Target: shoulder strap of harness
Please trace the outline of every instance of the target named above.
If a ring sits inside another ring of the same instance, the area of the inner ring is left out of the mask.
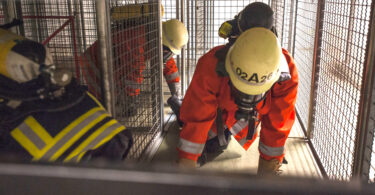
[[[217,134],[220,146],[228,145],[227,140],[225,136],[224,129],[223,118],[222,111],[219,107],[217,110],[217,116],[216,120],[217,128]]]

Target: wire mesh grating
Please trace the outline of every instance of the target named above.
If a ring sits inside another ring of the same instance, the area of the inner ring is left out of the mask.
[[[114,85],[115,117],[122,123],[133,133],[134,145],[129,153],[128,158],[133,159],[139,159],[145,150],[161,130],[161,120],[160,116],[161,100],[160,94],[161,90],[160,81],[160,66],[159,62],[160,58],[159,35],[159,16],[158,1],[146,1],[129,1],[110,1],[112,43],[113,59]]]
[[[365,58],[369,19],[371,8],[371,1],[367,1],[346,2],[330,0],[325,2],[324,17],[322,31],[322,40],[319,70],[319,78],[317,82],[316,99],[313,136],[312,142],[329,177],[336,179],[346,180],[351,178],[353,174],[353,164],[355,149],[355,145],[357,140],[356,131],[358,128],[358,120],[364,64],[365,64]]]
[[[301,119],[300,123],[301,122],[304,127],[307,127],[309,119],[311,82],[313,69],[312,69],[314,54],[315,32],[316,19],[317,5],[317,1],[298,1],[297,10],[295,37],[295,46],[293,50],[295,60],[298,68],[299,76],[299,85],[296,106],[297,111]]]

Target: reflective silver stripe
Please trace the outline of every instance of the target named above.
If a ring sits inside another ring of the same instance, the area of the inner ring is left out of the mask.
[[[248,121],[238,121],[230,128],[230,132],[234,135],[236,135],[240,132],[248,125]]]
[[[208,133],[208,139],[211,139],[217,136],[217,132],[216,134],[211,128]]]
[[[187,140],[180,138],[178,145],[178,148],[185,152],[193,154],[201,154],[204,148],[204,145],[206,144],[200,144],[191,142]]]
[[[122,126],[120,123],[116,123],[107,128],[99,135],[93,140],[79,153],[71,160],[76,163],[79,157],[82,152],[85,152],[91,149],[101,142],[104,139],[111,133],[118,128]]]
[[[165,78],[167,82],[170,81],[171,81],[179,77],[179,75],[180,77],[179,72],[174,72],[176,73],[173,73],[169,75],[165,75]]]
[[[247,137],[243,138],[240,140],[238,140],[238,143],[242,146],[244,146],[247,142],[248,140],[245,138]]]
[[[130,80],[125,80],[125,86],[133,89],[139,89],[140,88],[140,84],[134,81]]]
[[[259,148],[260,152],[268,156],[279,156],[283,154],[284,153],[284,149],[283,145],[282,147],[273,147],[267,146],[261,142],[259,142]]]
[[[35,133],[27,124],[23,123],[17,128],[36,146],[39,150],[40,150],[45,147],[46,143],[36,134]]]
[[[104,110],[100,110],[98,111],[97,111],[85,119],[77,125],[72,129],[63,137],[56,143],[45,153],[41,159],[48,159],[50,158],[74,136],[78,133],[87,125],[91,122],[93,121],[100,116],[106,112]]]

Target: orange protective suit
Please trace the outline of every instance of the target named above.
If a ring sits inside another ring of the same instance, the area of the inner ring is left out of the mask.
[[[255,135],[253,140],[246,140],[248,122],[237,121],[234,116],[237,109],[234,99],[231,95],[229,83],[229,76],[219,76],[216,72],[216,65],[218,61],[215,56],[215,52],[224,46],[219,46],[214,48],[199,59],[193,78],[184,98],[181,109],[180,116],[184,125],[180,134],[180,140],[177,148],[180,158],[186,158],[196,161],[201,154],[207,140],[217,135],[215,118],[217,114],[217,107],[223,111],[223,119],[225,127],[227,127],[236,140],[247,150],[257,137]],[[291,76],[290,80],[275,83],[268,93],[265,99],[257,105],[257,110],[259,114],[259,119],[261,123],[259,150],[261,157],[266,160],[277,159],[281,162],[284,156],[284,146],[295,120],[295,106],[298,84],[298,76],[295,64],[293,59],[287,51],[283,49],[283,53],[288,63]]]
[[[143,82],[143,72],[146,66],[147,59],[149,59],[145,53],[146,38],[145,25],[139,25],[131,28],[115,32],[112,34],[112,38],[114,58],[114,68],[113,72],[114,74],[115,90],[116,96],[125,91],[126,96],[136,96],[140,94],[140,87]],[[84,53],[80,58],[80,64],[84,79],[90,92],[99,99],[101,98],[101,67],[99,57],[98,41],[95,41]],[[179,76],[176,64],[172,57],[165,65],[163,73],[168,83],[179,82]]]
[[[180,80],[178,69],[176,65],[176,63],[173,57],[172,58],[168,60],[165,64],[163,71],[163,74],[168,84],[169,83],[178,83]]]

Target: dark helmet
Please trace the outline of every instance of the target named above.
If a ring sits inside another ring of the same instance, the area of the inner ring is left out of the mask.
[[[269,29],[273,26],[274,20],[274,13],[270,6],[264,3],[260,2],[256,2],[250,4],[243,9],[238,15],[237,22],[238,22],[237,26],[238,26],[240,32],[246,31],[248,29],[254,27],[263,27]]]

